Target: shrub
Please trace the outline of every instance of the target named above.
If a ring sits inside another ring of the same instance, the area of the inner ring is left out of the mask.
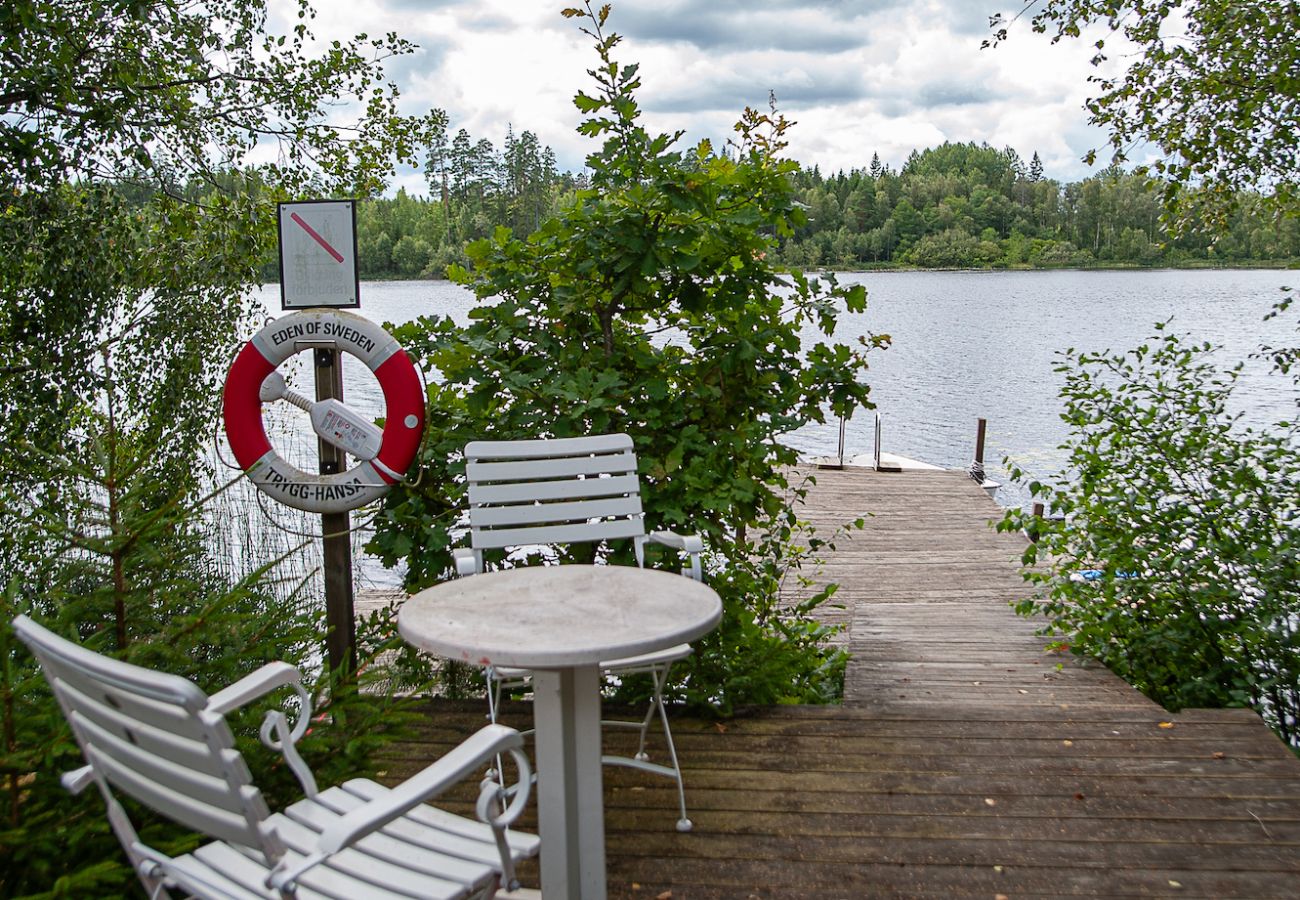
[[[1284,422],[1265,432],[1245,428],[1228,407],[1238,370],[1219,371],[1208,361],[1211,345],[1189,345],[1163,327],[1154,339],[1125,354],[1066,352],[1058,371],[1065,373],[1063,418],[1070,427],[1068,473],[1062,485],[1030,483],[1030,491],[1061,517],[1039,521],[1021,510],[1008,511],[999,528],[1033,531],[1039,540],[1025,551],[1025,577],[1039,588],[1036,595],[1017,604],[1019,613],[1047,615],[1048,629],[1075,653],[1092,655],[1168,709],[1205,706],[1252,706],[1290,743],[1300,740],[1300,498],[1295,426]],[[1098,577],[1083,580],[1084,569]]]
[[[710,569],[727,611],[705,663],[698,661],[686,696],[724,709],[760,697],[820,699],[834,673],[833,652],[790,634],[808,635],[810,606],[776,612],[773,573],[750,559],[757,547],[778,569],[796,566],[803,556],[788,549],[787,470],[797,457],[778,437],[796,427],[868,404],[868,388],[860,381],[868,345],[802,344],[801,329],[830,336],[840,308],[862,312],[866,293],[779,269],[769,257],[777,241],[803,222],[789,178],[795,166],[778,158],[788,124],[777,112],[744,111],[733,156],[716,154],[707,140],[686,151],[672,149],[681,135],[650,135],[637,122],[638,68],[612,59],[620,36],[603,32],[606,13],[588,8],[564,12],[587,22],[600,59],[594,96],[580,92],[575,102],[586,117],[577,130],[604,143],[588,159],[592,185],[523,242],[504,229],[468,248],[473,270],[453,267],[451,276],[474,291],[480,302],[463,329],[446,319],[422,319],[394,331],[406,349],[442,375],[429,391],[428,427],[416,484],[396,489],[386,500],[371,548],[391,564],[407,562],[407,587],[423,587],[448,575],[463,501],[463,447],[466,441],[625,432],[632,436],[641,465],[647,516],[656,526],[704,532],[711,556]],[[769,640],[761,671],[754,672],[746,648],[759,632]],[[614,561],[630,562],[630,550],[620,548]],[[752,673],[742,679],[729,673],[748,667]]]

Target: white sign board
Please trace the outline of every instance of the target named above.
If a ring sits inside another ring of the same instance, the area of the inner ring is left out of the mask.
[[[280,203],[278,207],[282,310],[317,307],[360,307],[356,251],[355,203],[351,200]]]

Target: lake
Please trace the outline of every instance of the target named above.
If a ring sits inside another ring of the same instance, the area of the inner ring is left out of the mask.
[[[1065,456],[1058,448],[1066,436],[1057,392],[1063,378],[1053,371],[1058,352],[1066,348],[1128,350],[1153,334],[1156,321],[1172,320],[1173,330],[1222,345],[1222,362],[1246,361],[1235,399],[1247,423],[1263,427],[1295,412],[1290,381],[1269,375],[1266,362],[1248,358],[1262,343],[1289,344],[1298,339],[1292,316],[1264,322],[1265,313],[1300,273],[1275,270],[1126,270],[1116,271],[972,272],[876,272],[839,275],[841,283],[865,285],[869,295],[866,313],[843,316],[836,337],[843,341],[867,332],[890,334],[892,347],[872,354],[868,382],[883,423],[882,450],[945,467],[967,467],[972,460],[977,419],[988,419],[985,460],[990,477],[1006,483],[1002,459],[1009,456],[1040,479],[1061,470]],[[468,291],[445,281],[363,282],[361,314],[380,322],[405,322],[422,315],[441,314],[464,323],[474,302]],[[364,366],[347,356],[344,391],[349,404],[379,416],[381,407],[377,384]],[[790,434],[789,443],[807,457],[835,455],[838,441],[838,421]],[[874,438],[874,413],[864,410],[847,423],[846,456],[870,453]],[[1005,505],[1025,503],[1024,492],[1008,484],[997,497]],[[362,566],[376,583],[395,583],[395,576],[372,563]],[[279,310],[278,286],[261,290],[269,311]],[[300,391],[311,392],[299,371]]]

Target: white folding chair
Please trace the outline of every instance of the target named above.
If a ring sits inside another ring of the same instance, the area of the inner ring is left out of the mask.
[[[538,853],[538,838],[506,830],[527,803],[531,775],[518,731],[490,724],[412,778],[392,789],[363,778],[321,792],[294,745],[310,721],[311,705],[297,669],[285,663],[271,663],[210,697],[188,680],[104,657],[58,636],[22,615],[12,625],[40,662],[89,764],[62,777],[63,784],[75,793],[95,782],[107,804],[109,820],[150,898],[167,898],[171,889],[192,897],[228,900],[345,898],[349,900],[387,900],[398,897],[491,898],[500,887],[515,888],[515,864]],[[298,716],[292,728],[284,711],[269,710],[260,729],[261,742],[280,752],[301,783],[306,798],[272,815],[233,740],[225,714],[283,685],[297,692]],[[188,854],[170,857],[141,842],[117,795],[127,796],[171,820],[215,839]],[[481,823],[424,804],[506,752],[516,760],[520,781],[507,792],[493,780],[484,780],[476,807]]]
[[[470,547],[453,550],[458,575],[467,576],[484,571],[484,550],[631,539],[637,564],[644,567],[644,548],[648,540],[686,553],[688,566],[682,573],[700,582],[703,544],[699,535],[682,535],[669,531],[646,531],[632,441],[626,433],[578,438],[507,441],[473,441],[465,447]],[[626,766],[676,779],[679,798],[678,831],[689,831],[683,781],[663,699],[663,690],[671,664],[691,654],[690,644],[682,644],[663,651],[601,663],[605,672],[619,677],[641,672],[650,676],[654,691],[648,711],[640,722],[606,721],[607,726],[636,728],[640,732],[637,752],[633,757],[603,756],[604,764]],[[496,721],[501,688],[519,686],[530,676],[526,669],[488,668],[490,718]],[[670,767],[649,762],[646,750],[648,729],[657,712],[662,725]]]

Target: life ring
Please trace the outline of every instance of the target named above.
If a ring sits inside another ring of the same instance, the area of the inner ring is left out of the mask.
[[[258,489],[286,505],[308,512],[327,513],[349,511],[378,499],[407,472],[418,451],[424,424],[424,396],[419,377],[404,349],[381,326],[355,314],[335,309],[300,310],[270,322],[242,348],[230,368],[223,391],[223,414],[228,442],[238,463]],[[378,453],[343,472],[325,475],[311,474],[288,463],[275,451],[267,437],[262,420],[262,386],[281,363],[300,350],[337,347],[365,362],[380,384],[385,402],[385,421]]]

